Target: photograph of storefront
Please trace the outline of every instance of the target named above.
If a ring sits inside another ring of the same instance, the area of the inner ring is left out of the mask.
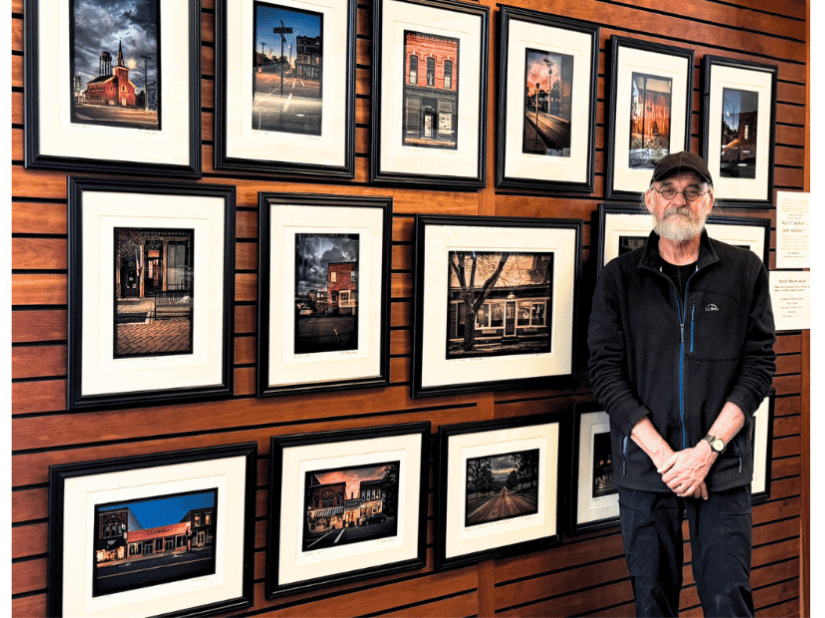
[[[400,462],[391,462],[383,464],[312,472],[306,474],[306,495],[303,551],[309,551],[394,536],[397,532],[398,477]]]
[[[633,72],[631,85],[629,163],[630,169],[653,169],[660,159],[669,153],[671,118],[672,79]]]
[[[114,358],[178,354],[192,353],[192,331],[194,304],[193,269],[194,229],[114,228],[115,305]]]
[[[551,348],[553,261],[553,253],[504,253],[461,251],[450,251],[449,256],[449,277],[446,355],[448,359],[472,356],[489,356],[548,352]]]
[[[149,498],[113,505],[99,505],[95,507],[95,542],[93,595],[96,596],[215,573],[215,518],[217,490]]]
[[[756,135],[759,93],[751,91],[729,88],[723,88],[723,113],[721,138],[722,144],[720,173],[721,177],[755,179],[756,167]]]
[[[573,65],[573,56],[536,50],[527,48],[526,52],[525,69],[525,95],[523,145],[523,153],[570,157],[571,133]]]
[[[410,31],[404,31],[405,66],[403,92],[403,120],[402,145],[413,146],[457,149],[458,78],[459,39]]]
[[[593,498],[618,493],[617,486],[614,478],[613,471],[612,449],[611,445],[609,432],[602,432],[594,435],[593,452],[593,483],[592,494]]]
[[[466,483],[465,525],[470,526],[535,514],[538,509],[539,450],[535,449],[492,456],[469,458],[466,463]]]

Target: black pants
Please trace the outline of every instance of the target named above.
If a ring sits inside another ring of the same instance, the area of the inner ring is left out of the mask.
[[[753,616],[754,611],[750,580],[752,525],[749,485],[721,492],[711,492],[708,501],[697,499],[681,499],[672,493],[658,493],[619,488],[620,512],[623,540],[636,603],[636,616],[677,616],[682,582],[683,553],[682,512],[686,509],[689,522],[693,572],[705,616]]]

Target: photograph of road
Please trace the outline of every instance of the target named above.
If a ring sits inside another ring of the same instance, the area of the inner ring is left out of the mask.
[[[321,135],[323,71],[323,14],[262,2],[255,2],[254,22],[253,76],[252,129],[263,131],[275,131],[308,135]]]
[[[374,465],[306,472],[306,498],[303,510],[305,514],[302,547],[302,551],[310,551],[396,536],[400,462],[394,461]]]
[[[160,0],[72,0],[70,12],[71,54],[71,119],[73,123],[102,125],[158,131],[161,127],[161,104],[159,38]]]
[[[294,354],[327,352],[358,349],[358,298],[359,234],[328,234],[296,233],[295,238],[295,334]]]
[[[593,435],[593,478],[592,497],[597,497],[614,494],[618,492],[616,483],[614,479],[613,472],[612,450],[609,432],[604,432]]]
[[[499,455],[467,459],[466,480],[465,526],[471,526],[535,514],[538,510],[537,503],[539,476],[539,449],[534,449]]]
[[[758,100],[759,96],[758,92],[729,88],[723,88],[723,112],[721,138],[721,149],[720,176],[730,178],[738,178],[751,179],[755,178],[756,170]]]
[[[631,82],[629,165],[630,169],[654,169],[659,160],[669,153],[671,119],[672,79],[633,72]]]
[[[215,560],[217,489],[211,490],[144,498],[133,501],[96,505],[94,510],[95,526],[93,585],[93,597],[208,575],[215,573]]]
[[[571,135],[573,69],[573,56],[564,54],[552,53],[527,48],[526,52],[525,75],[524,124],[522,151],[525,153],[552,156],[570,157]]]

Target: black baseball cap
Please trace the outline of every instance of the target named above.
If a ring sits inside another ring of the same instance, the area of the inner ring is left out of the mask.
[[[669,154],[661,159],[657,164],[652,175],[651,182],[660,181],[675,175],[683,171],[688,171],[692,172],[712,187],[713,181],[707,166],[702,158],[690,152],[684,151],[682,152]]]

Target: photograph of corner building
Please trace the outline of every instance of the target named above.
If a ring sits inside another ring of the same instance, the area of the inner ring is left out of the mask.
[[[114,228],[115,303],[114,358],[192,353],[193,300],[193,267],[194,229]]]
[[[458,120],[458,67],[459,39],[404,30],[404,46],[405,62],[403,94],[403,126],[402,145],[409,146],[456,149],[458,145]]]
[[[149,498],[123,503],[99,505],[95,506],[95,528],[93,596],[97,596],[215,573],[215,520],[217,489],[200,492]]]
[[[525,253],[450,251],[448,258],[449,278],[446,359],[476,356],[491,356],[549,352],[551,348],[552,316],[553,252]]]
[[[672,79],[633,72],[631,83],[629,162],[630,169],[654,169],[659,160],[669,153],[671,123]]]
[[[730,178],[742,178],[751,179],[755,178],[756,171],[757,137],[756,133],[758,113],[759,93],[750,91],[732,88],[723,88],[723,116],[722,120],[720,176]]]

